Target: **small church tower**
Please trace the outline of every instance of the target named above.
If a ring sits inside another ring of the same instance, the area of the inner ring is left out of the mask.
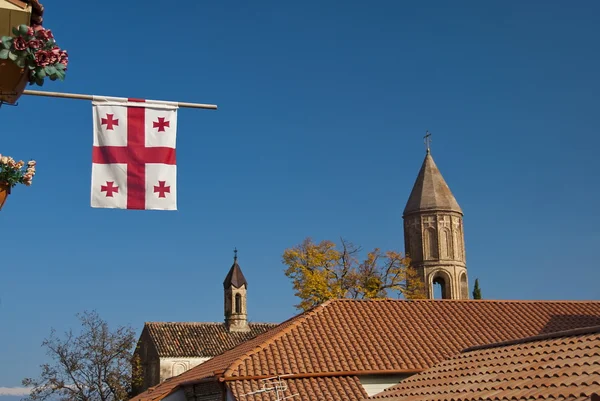
[[[247,282],[237,262],[237,248],[234,252],[234,262],[229,271],[223,283],[224,289],[224,308],[225,322],[227,327],[230,332],[246,332],[250,330],[247,320]]]
[[[434,299],[434,285],[439,284],[441,288],[441,297],[445,299],[469,299],[468,281],[467,277],[463,225],[463,213],[461,209],[430,154],[429,133],[426,137],[427,149],[425,158],[403,213],[404,227],[405,251],[411,260],[412,266],[416,268],[425,283],[427,298]]]

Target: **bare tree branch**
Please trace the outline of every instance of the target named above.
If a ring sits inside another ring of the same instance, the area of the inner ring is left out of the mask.
[[[81,332],[77,335],[70,329],[61,340],[52,328],[50,338],[43,340],[42,346],[46,347],[48,356],[54,361],[53,365],[47,364],[41,365],[41,373],[39,379],[27,378],[23,380],[23,385],[33,388],[27,401],[42,401],[56,397],[61,401],[126,401],[132,394],[132,383],[139,379],[132,374],[133,349],[136,342],[135,331],[129,327],[118,327],[115,331],[111,331],[107,323],[95,312],[85,312],[78,316],[82,324]]]

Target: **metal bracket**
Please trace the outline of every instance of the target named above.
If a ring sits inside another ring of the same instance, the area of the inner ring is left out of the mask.
[[[13,104],[4,102],[5,101],[0,100],[0,108],[4,105],[15,107],[18,106],[19,103],[17,102]]]

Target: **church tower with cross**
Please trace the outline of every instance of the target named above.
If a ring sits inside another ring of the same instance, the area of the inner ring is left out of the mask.
[[[247,308],[246,304],[247,298],[247,282],[237,261],[237,248],[234,251],[234,262],[229,271],[223,283],[224,289],[224,305],[225,323],[229,332],[245,332],[250,331],[247,319]]]
[[[441,285],[441,297],[445,299],[469,299],[468,280],[467,276],[463,224],[463,212],[435,163],[432,157],[430,149],[430,134],[425,135],[426,155],[403,212],[404,228],[405,252],[410,258],[412,263],[425,283],[427,298],[434,299],[435,285]]]

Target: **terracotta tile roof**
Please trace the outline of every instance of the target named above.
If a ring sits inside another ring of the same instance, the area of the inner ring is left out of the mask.
[[[148,331],[154,341],[159,357],[213,357],[268,330],[278,326],[274,323],[249,323],[250,332],[229,332],[224,323],[166,322],[147,322],[144,329]]]
[[[387,401],[428,401],[531,400],[587,400],[595,393],[600,392],[600,326],[575,330],[523,339],[500,344],[472,348],[425,371],[409,378],[369,399],[383,399]]]
[[[600,301],[551,301],[395,300],[336,300],[327,302],[284,323],[170,380],[164,382],[151,391],[136,396],[135,401],[157,400],[168,394],[180,384],[216,376],[226,380],[247,380],[287,374],[296,375],[323,374],[354,376],[360,373],[413,373],[430,367],[456,354],[467,347],[580,327],[600,325]]]
[[[353,401],[365,398],[367,395],[362,386],[357,376],[343,376],[341,377],[317,377],[298,379],[288,379],[282,378],[288,388],[281,394],[285,396],[297,395],[289,400],[349,401]],[[228,385],[236,399],[247,401],[273,401],[274,391],[258,393],[259,394],[245,395],[263,388],[263,382],[259,380],[241,380],[232,382]]]

